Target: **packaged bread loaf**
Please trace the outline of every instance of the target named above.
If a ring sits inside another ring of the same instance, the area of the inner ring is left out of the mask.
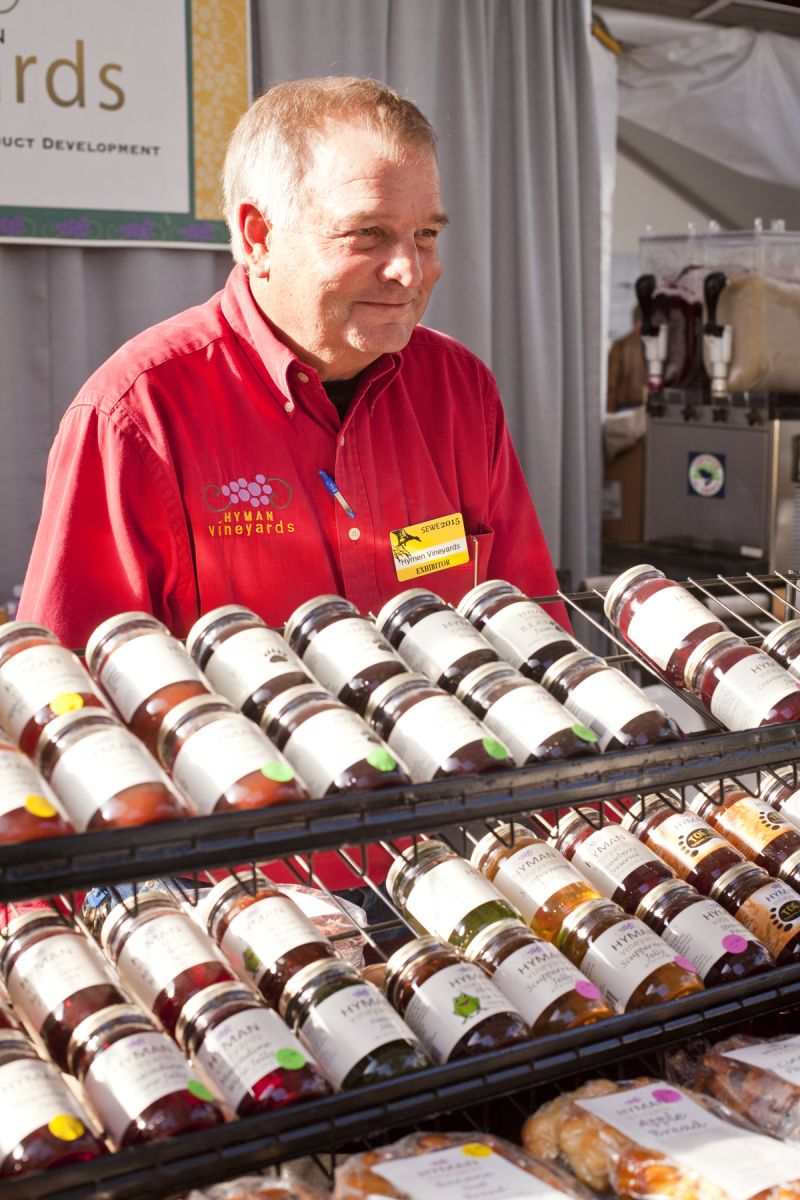
[[[466,1133],[422,1133],[410,1135],[390,1145],[350,1157],[335,1172],[334,1200],[375,1200],[379,1197],[391,1197],[397,1200],[519,1200],[523,1197],[533,1200],[558,1200],[559,1195],[586,1200],[589,1193],[556,1166],[537,1161],[519,1147],[497,1137],[470,1131]]]
[[[641,1078],[621,1083],[597,1079],[540,1107],[523,1125],[522,1143],[535,1156],[566,1167],[595,1192],[611,1191],[623,1200],[655,1200],[662,1197],[695,1200],[800,1200],[800,1148],[763,1134],[716,1101],[657,1079]]]

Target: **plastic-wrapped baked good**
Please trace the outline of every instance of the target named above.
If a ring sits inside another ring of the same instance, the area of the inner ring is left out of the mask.
[[[233,1180],[210,1186],[201,1190],[194,1190],[186,1196],[184,1200],[325,1200],[331,1193],[296,1183],[255,1175],[247,1175]]]
[[[552,1163],[570,1168],[581,1181],[597,1192],[611,1191],[622,1200],[653,1200],[657,1197],[673,1197],[679,1200],[790,1200],[800,1197],[800,1149],[762,1134],[720,1103],[654,1078],[640,1078],[620,1083],[597,1079],[544,1105],[526,1121],[522,1131],[522,1144],[531,1152]]]
[[[490,1196],[495,1200],[518,1200],[523,1196],[538,1200],[557,1200],[558,1196],[587,1197],[585,1190],[557,1166],[539,1161],[518,1147],[498,1137],[471,1132],[467,1133],[422,1133],[409,1135],[390,1145],[352,1156],[336,1169],[334,1200],[371,1200],[378,1197],[393,1197],[399,1200],[466,1200]]]
[[[290,897],[326,938],[335,938],[334,945],[337,954],[360,969],[364,964],[364,949],[367,943],[360,931],[368,925],[367,913],[358,905],[340,896],[334,904],[320,889],[290,884],[279,884],[280,890]],[[352,937],[337,936],[352,932]]]

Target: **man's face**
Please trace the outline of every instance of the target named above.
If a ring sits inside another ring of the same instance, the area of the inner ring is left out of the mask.
[[[290,230],[266,227],[266,252],[258,271],[251,269],[251,288],[278,335],[307,363],[317,368],[323,380],[351,378],[384,353],[402,350],[425,310],[431,292],[441,272],[436,238],[446,221],[441,207],[438,170],[433,154],[427,149],[388,152],[380,138],[361,127],[331,122],[316,147],[309,167],[306,192]]]

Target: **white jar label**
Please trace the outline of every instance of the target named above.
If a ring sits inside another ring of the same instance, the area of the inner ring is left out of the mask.
[[[582,878],[561,853],[544,842],[524,846],[501,860],[494,879],[495,885],[503,895],[522,915],[527,924],[531,924],[539,911],[549,900],[567,887],[585,883]],[[506,834],[503,841],[510,840],[510,834]]]
[[[289,898],[274,896],[257,900],[237,913],[229,923],[220,944],[226,956],[242,976],[257,986],[265,973],[273,968],[278,959],[301,945],[325,940],[314,925]]]
[[[596,671],[569,690],[564,701],[565,707],[598,735],[600,749],[605,750],[611,741],[629,722],[642,715],[660,711],[639,687],[620,671],[614,668]]]
[[[506,661],[519,668],[530,658],[538,655],[541,650],[554,642],[568,642],[577,650],[581,648],[560,624],[535,602],[525,599],[505,606],[486,621],[481,632]]]
[[[240,714],[232,714],[209,722],[190,734],[176,756],[172,771],[174,780],[188,796],[200,814],[211,813],[222,795],[239,780],[272,764],[279,764],[287,770],[291,770],[287,761],[256,724]]]
[[[311,1007],[299,1030],[300,1039],[308,1048],[322,1071],[335,1087],[339,1087],[353,1067],[368,1054],[398,1040],[415,1041],[410,1029],[378,990],[370,983],[348,985]]]
[[[637,605],[628,628],[627,639],[637,647],[661,669],[665,670],[672,655],[685,639],[696,630],[717,619],[698,599],[682,588],[667,587],[652,595]]]
[[[262,685],[285,674],[297,672],[305,674],[304,666],[280,634],[266,627],[257,627],[243,630],[224,639],[209,656],[203,671],[215,691],[229,699],[237,708],[241,708],[253,693]]]
[[[795,680],[788,672],[766,654],[747,655],[728,669],[717,683],[710,702],[710,711],[725,728],[734,731],[756,728],[768,717],[772,710],[800,689],[800,681]]]
[[[660,936],[678,955],[692,963],[697,973],[704,979],[717,962],[726,954],[737,955],[747,950],[756,941],[741,924],[715,901],[703,898],[688,906],[669,921]]]
[[[446,764],[449,758],[465,746],[482,740],[490,735],[488,729],[454,697],[448,694],[423,698],[415,703],[398,717],[388,737],[389,745],[407,767],[413,783],[430,781],[437,771]]]
[[[78,693],[99,695],[95,684],[77,656],[65,647],[56,645],[41,645],[20,651],[8,659],[0,670],[0,724],[18,741],[28,721],[60,696]]]
[[[319,712],[302,721],[289,738],[283,748],[284,754],[306,785],[314,799],[325,795],[339,775],[365,760],[382,770],[392,770],[398,765],[381,740],[354,711],[344,708]]]
[[[163,1033],[154,1031],[133,1034],[114,1043],[95,1057],[83,1080],[83,1087],[110,1141],[118,1149],[128,1125],[152,1104],[176,1092],[187,1091],[191,1078],[189,1066],[178,1047]]]
[[[170,635],[154,632],[133,637],[120,645],[110,653],[99,675],[100,682],[126,723],[130,721],[141,703],[158,690],[170,684],[188,681],[205,682],[199,670],[181,643]]]
[[[447,941],[464,918],[480,905],[489,902],[502,902],[503,898],[491,883],[464,859],[454,857],[427,869],[411,885],[405,903],[406,910],[426,931]]]
[[[655,865],[663,869],[663,862],[630,832],[615,824],[609,824],[591,834],[576,846],[572,861],[577,868],[595,887],[603,896],[612,897],[617,889],[631,873],[642,867]]]
[[[475,963],[461,962],[441,969],[415,988],[412,996],[405,1009],[404,1019],[437,1063],[444,1063],[462,1038],[489,1016],[513,1011],[509,1000]]]
[[[52,1126],[51,1132],[67,1141],[82,1135],[86,1128],[86,1117],[55,1069],[47,1062],[26,1058],[8,1062],[0,1067],[0,1093],[5,1097],[12,1097],[14,1102],[4,1105],[3,1119],[0,1123],[0,1167],[11,1152],[30,1134],[43,1127]]]
[[[362,617],[353,617],[334,621],[312,637],[303,655],[303,661],[319,681],[330,691],[337,696],[351,679],[370,666],[396,658],[395,652],[372,622]]]
[[[62,814],[62,807],[50,786],[44,779],[30,760],[19,751],[0,749],[0,816],[18,809],[25,809],[36,816],[51,816],[55,813]]]
[[[607,929],[591,942],[580,964],[582,972],[601,989],[612,1006],[619,1012],[624,1012],[629,1001],[640,984],[661,967],[675,963],[676,953],[642,922],[634,918],[629,918]]]
[[[656,1083],[594,1099],[575,1101],[579,1105],[642,1147],[654,1151],[700,1175],[730,1200],[745,1200],[776,1185],[800,1179],[800,1147],[792,1146],[765,1135],[753,1133],[723,1120],[670,1084]]]
[[[537,940],[523,946],[506,957],[492,976],[493,981],[508,998],[530,1026],[534,1025],[551,1005],[563,997],[576,993],[586,999],[600,999],[599,989],[550,943]]]
[[[283,1068],[300,1069],[307,1060],[300,1043],[281,1018],[272,1009],[252,1007],[234,1014],[208,1029],[193,1059],[198,1072],[213,1093],[223,1099],[233,1113],[245,1097],[253,1096],[258,1100],[274,1086],[274,1082],[258,1087],[266,1077]]]
[[[761,1043],[757,1045],[745,1046],[721,1052],[723,1056],[773,1074],[795,1086],[800,1088],[800,1035]]]
[[[431,613],[417,621],[403,637],[398,649],[400,655],[413,671],[420,672],[436,683],[451,665],[467,654],[487,649],[485,638],[466,620],[453,610],[445,610]]]
[[[6,980],[7,988],[12,1003],[36,1032],[40,1032],[48,1016],[68,998],[85,988],[113,983],[102,959],[88,940],[79,934],[66,932],[44,938],[20,953]]]
[[[123,726],[117,728],[104,728],[88,734],[64,749],[50,776],[51,785],[65,807],[72,822],[79,831],[85,830],[96,812],[110,799],[129,787],[150,783],[160,783],[170,788],[169,781],[142,743]]]
[[[150,1008],[160,992],[184,971],[200,964],[216,960],[217,956],[213,946],[185,913],[167,911],[151,917],[129,933],[117,962],[117,969],[123,981],[145,1007]]]
[[[488,710],[483,718],[484,723],[510,750],[516,766],[526,764],[531,754],[536,752],[547,738],[571,729],[575,721],[572,714],[544,688],[529,680],[523,685],[514,687],[496,701]]]
[[[522,1169],[480,1141],[476,1134],[476,1141],[459,1146],[407,1158],[377,1163],[371,1166],[372,1171],[383,1178],[410,1200],[474,1200],[556,1200],[566,1195],[532,1173]]]

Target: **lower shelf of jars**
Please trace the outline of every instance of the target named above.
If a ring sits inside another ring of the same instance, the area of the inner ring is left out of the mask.
[[[800,1004],[800,965],[791,965],[635,1013],[609,1018],[587,1027],[531,1041],[518,1047],[483,1054],[459,1063],[429,1068],[400,1078],[346,1092],[274,1113],[238,1120],[221,1127],[121,1151],[93,1161],[3,1182],[0,1189],[4,1200],[149,1200],[180,1195],[192,1188],[310,1154],[332,1152],[365,1138],[391,1141],[392,1131],[493,1099],[623,1063],[627,1059],[659,1051],[693,1037],[704,1036]]]

